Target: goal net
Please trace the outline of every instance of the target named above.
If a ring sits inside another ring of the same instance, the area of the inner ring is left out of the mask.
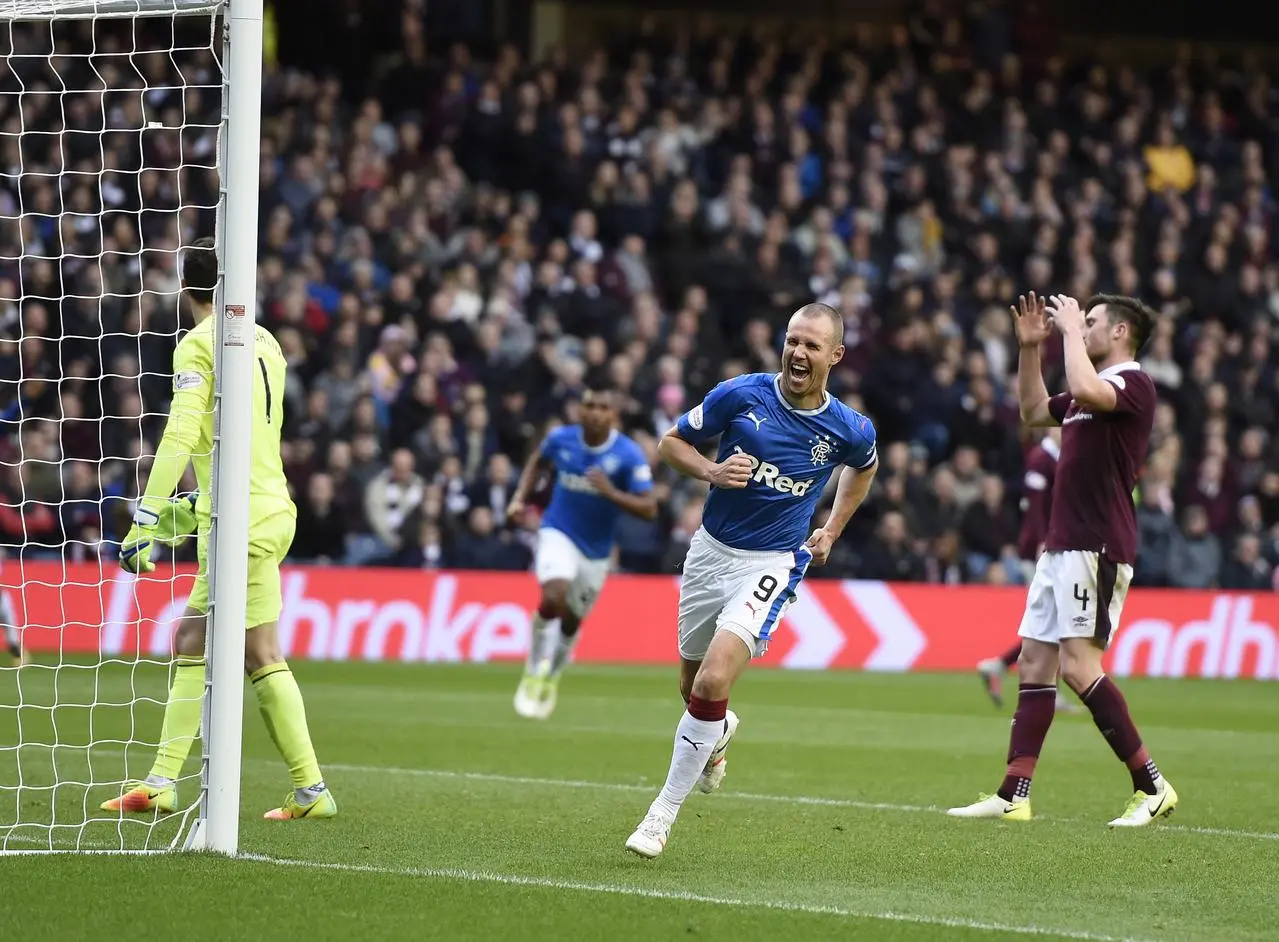
[[[160,850],[178,847],[202,811],[201,747],[196,745],[179,781],[177,813],[131,817],[99,810],[127,781],[146,777],[159,742],[171,671],[171,636],[194,578],[194,539],[155,552],[156,572],[135,579],[119,568],[118,555],[168,414],[174,344],[192,322],[180,298],[179,249],[218,229],[224,102],[222,3],[185,0],[0,0],[0,253],[0,615],[5,627],[0,673],[0,850]]]

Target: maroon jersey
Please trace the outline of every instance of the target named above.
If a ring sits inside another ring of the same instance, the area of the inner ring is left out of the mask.
[[[1157,395],[1154,383],[1133,360],[1103,370],[1098,376],[1114,385],[1118,399],[1112,412],[1096,412],[1080,406],[1067,392],[1049,400],[1050,413],[1062,426],[1061,454],[1053,491],[1048,531],[1045,541],[1047,550],[1082,550],[1098,552],[1119,563],[1135,563],[1137,530],[1133,491],[1146,456],[1153,424]]]
[[[1040,545],[1044,543],[1048,532],[1051,507],[1051,495],[1061,449],[1053,439],[1047,438],[1031,450],[1026,458],[1021,506],[1023,517],[1017,545],[1019,556],[1022,560],[1035,561]]]

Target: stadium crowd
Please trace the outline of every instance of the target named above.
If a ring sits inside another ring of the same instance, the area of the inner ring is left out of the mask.
[[[284,452],[300,512],[293,559],[419,567],[527,569],[538,511],[508,525],[504,511],[521,463],[551,422],[572,420],[583,383],[602,378],[618,390],[624,426],[656,461],[656,437],[719,380],[747,370],[775,370],[786,316],[811,298],[835,305],[845,316],[848,353],[832,377],[834,392],[875,419],[883,461],[873,495],[818,576],[961,582],[1023,580],[1018,543],[1026,451],[1039,441],[1019,430],[1009,304],[1020,291],[1139,294],[1163,314],[1142,361],[1162,392],[1155,439],[1136,495],[1142,541],[1136,584],[1267,589],[1279,554],[1279,379],[1274,348],[1279,320],[1276,94],[1265,72],[1228,62],[1183,61],[1150,73],[1054,56],[1049,32],[993,3],[960,20],[922,14],[877,46],[865,36],[843,45],[647,28],[575,59],[559,48],[531,63],[512,47],[481,63],[463,46],[433,48],[411,1],[362,82],[277,67],[266,76],[262,130],[259,315],[291,359]],[[193,50],[182,63],[187,89],[167,90],[178,57],[153,55],[104,64],[108,94],[41,95],[11,79],[0,96],[0,371],[8,429],[0,487],[0,539],[13,551],[92,553],[118,537],[165,408],[178,276],[173,249],[212,228],[217,83],[210,54]],[[629,572],[673,572],[700,518],[697,486],[657,469],[660,519],[624,521],[617,564]],[[1049,387],[1062,388],[1059,351],[1050,357]],[[90,60],[60,62],[87,77]],[[41,36],[13,31],[37,53]]]

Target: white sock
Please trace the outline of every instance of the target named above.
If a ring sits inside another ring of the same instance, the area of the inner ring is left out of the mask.
[[[554,676],[559,675],[571,660],[573,652],[581,634],[581,628],[570,637],[563,636],[562,623],[557,621],[556,630],[553,634],[554,643],[551,656],[550,674]]]
[[[320,782],[308,787],[295,789],[295,799],[300,805],[305,806],[312,804],[326,790],[326,783],[322,780]]]
[[[719,738],[724,733],[724,720],[698,720],[685,711],[677,727],[671,764],[665,784],[653,804],[652,809],[673,818],[677,815],[681,805],[691,792],[706,765],[710,754]]]
[[[526,664],[526,673],[534,674],[544,661],[550,658],[559,634],[559,619],[546,620],[540,613],[534,612],[531,624],[532,628],[529,648]]]

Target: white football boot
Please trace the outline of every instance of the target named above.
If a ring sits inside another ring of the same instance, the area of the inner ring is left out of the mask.
[[[1031,807],[1029,798],[1015,798],[1011,801],[1006,800],[995,794],[981,796],[978,801],[966,806],[951,808],[946,811],[948,816],[963,818],[989,818],[1013,821],[1027,821],[1032,819]]]
[[[626,849],[639,856],[648,859],[654,859],[662,853],[668,838],[673,819],[651,810],[628,839],[625,845]]]
[[[521,717],[532,719],[543,719],[542,710],[543,689],[545,682],[544,668],[539,668],[531,673],[526,671],[523,676],[515,694],[513,703],[515,711]]]
[[[560,675],[552,675],[548,674],[541,677],[537,695],[538,700],[534,717],[543,720],[548,719],[554,711],[557,704]]]
[[[726,774],[726,751],[739,725],[739,717],[730,709],[726,714],[726,730],[716,742],[696,786],[703,793],[710,794],[719,788]]]
[[[1156,784],[1159,791],[1152,795],[1142,791],[1135,792],[1122,814],[1118,817],[1108,822],[1108,827],[1140,827],[1148,825],[1161,818],[1172,814],[1178,803],[1178,794],[1168,781],[1161,776]]]

